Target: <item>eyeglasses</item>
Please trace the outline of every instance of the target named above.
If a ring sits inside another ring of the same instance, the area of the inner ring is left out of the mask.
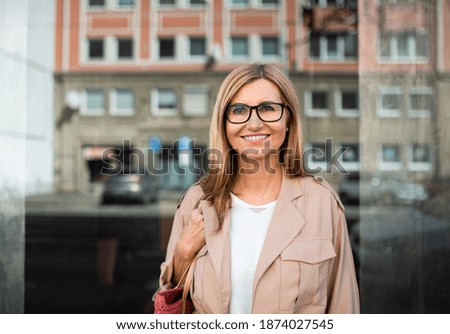
[[[280,120],[283,114],[284,109],[286,105],[282,103],[269,102],[265,102],[255,106],[251,106],[244,104],[240,103],[231,105],[226,108],[225,112],[227,120],[231,123],[236,124],[241,124],[246,122],[250,119],[253,109],[255,109],[258,117],[261,121],[268,122],[276,122]]]

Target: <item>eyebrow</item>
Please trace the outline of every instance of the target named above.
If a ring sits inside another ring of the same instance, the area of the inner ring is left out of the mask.
[[[255,105],[246,104],[246,103],[238,102],[228,105],[230,106],[240,105],[253,106],[258,106],[264,104],[271,103],[284,104],[284,102],[277,102],[269,100],[270,101],[263,101]]]

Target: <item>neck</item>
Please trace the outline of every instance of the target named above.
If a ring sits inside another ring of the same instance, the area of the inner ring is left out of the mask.
[[[270,169],[260,165],[260,169],[255,168],[245,167],[248,172],[242,172],[238,174],[236,181],[232,190],[237,196],[251,204],[264,204],[271,201],[276,200],[280,191],[283,177],[283,171],[281,165],[277,163],[276,166]],[[244,168],[241,164],[240,167]]]

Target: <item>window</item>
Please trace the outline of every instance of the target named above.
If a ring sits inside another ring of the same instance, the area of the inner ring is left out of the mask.
[[[231,5],[234,6],[245,7],[249,6],[249,0],[231,0]]]
[[[115,89],[110,92],[110,114],[116,116],[132,116],[134,113],[134,94],[132,90],[128,89]]]
[[[279,56],[279,42],[278,38],[274,37],[275,38],[266,37],[261,38],[262,44],[262,55],[265,56],[271,56],[271,57],[275,56]]]
[[[161,6],[175,6],[176,0],[159,0],[160,7]]]
[[[90,39],[88,42],[88,58],[93,60],[96,59],[102,59],[104,56],[104,43],[103,39]]]
[[[353,59],[357,58],[357,52],[358,48],[357,43],[357,34],[326,34],[312,33],[310,37],[310,58],[322,60],[340,60]]]
[[[330,115],[329,103],[328,98],[328,91],[322,91],[316,90],[318,91],[305,91],[305,115],[312,117],[326,117]]]
[[[206,39],[202,37],[200,38],[194,37],[196,38],[192,37],[190,39],[190,55],[191,57],[200,56],[205,56],[206,54]]]
[[[232,57],[248,57],[249,53],[248,38],[246,37],[235,37],[231,38],[231,53]]]
[[[402,93],[400,87],[390,87],[382,89],[378,98],[377,112],[380,117],[398,117],[401,115],[402,103]]]
[[[136,1],[132,0],[118,0],[118,6],[121,7],[132,7],[134,6],[134,2]]]
[[[360,167],[360,163],[359,146],[358,144],[350,143],[343,143],[340,148],[343,152],[341,156],[340,155],[339,160],[345,170],[349,172],[358,171],[359,171]]]
[[[89,7],[92,8],[103,8],[105,5],[105,0],[89,0]]]
[[[382,34],[380,38],[380,56],[382,60],[399,61],[409,61],[426,60],[428,56],[428,34],[425,32],[418,32],[410,31],[408,32],[390,32]]]
[[[335,96],[336,108],[336,115],[343,117],[359,117],[359,100],[357,91],[338,91]]]
[[[160,88],[162,89],[156,89],[152,91],[152,98],[151,96],[152,103],[152,107],[151,112],[155,115],[167,116],[171,116],[176,115],[177,111],[177,101],[176,92],[172,89]]]
[[[205,6],[206,4],[206,0],[190,0],[190,4],[192,7],[197,6]]]
[[[162,59],[175,58],[175,39],[173,38],[165,39],[163,38],[159,40],[159,57]]]
[[[411,117],[430,117],[433,107],[433,89],[430,87],[414,87],[409,89],[409,106],[408,115]]]
[[[279,3],[279,1],[277,0],[262,0],[262,5],[265,6],[277,6]]]
[[[207,87],[199,86],[190,86],[192,87],[187,87],[184,93],[183,102],[183,113],[188,116],[204,116],[208,114],[209,110],[209,90]]]
[[[121,59],[129,59],[133,57],[133,40],[131,39],[118,39],[117,46],[118,44],[118,58]]]
[[[357,0],[305,0],[306,4],[310,7],[318,6],[323,7],[343,7],[356,8],[357,6]]]
[[[431,156],[431,152],[430,145],[426,144],[416,144],[418,143],[410,145],[409,149],[408,162],[408,166],[409,170],[414,171],[430,171],[432,168]]]
[[[384,144],[381,148],[381,152],[379,160],[379,168],[382,170],[388,170],[397,171],[401,170],[402,166],[401,162],[400,147],[399,145],[388,144]]]
[[[104,114],[105,110],[105,104],[104,91],[100,89],[86,89],[81,95],[81,103],[80,114],[88,116],[99,116]]]

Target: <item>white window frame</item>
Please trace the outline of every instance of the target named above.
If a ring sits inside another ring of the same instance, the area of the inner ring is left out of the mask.
[[[103,89],[89,88],[85,88],[87,89],[82,90],[80,96],[80,115],[85,116],[101,116],[105,115],[106,107],[105,105],[106,101],[105,97],[105,93]],[[102,92],[103,100],[103,108],[96,109],[88,108],[88,95],[90,91],[95,91]]]
[[[378,153],[378,157],[377,157],[379,169],[383,171],[401,171],[402,169],[402,149],[401,145],[397,144],[381,144],[379,148]],[[384,146],[397,146],[399,149],[399,161],[384,161],[383,156],[383,150]]]
[[[410,144],[408,147],[408,170],[416,172],[427,172],[432,171],[433,167],[432,158],[431,145],[427,144],[421,144],[423,145],[427,145],[429,152],[428,152],[430,159],[430,161],[418,162],[413,161],[413,153],[414,145],[421,145],[417,143],[413,143],[415,144]]]
[[[151,114],[155,115],[156,116],[176,116],[178,111],[178,97],[175,89],[171,88],[156,88],[151,91]],[[173,91],[175,98],[175,107],[173,108],[160,108],[159,103],[159,99],[160,91],[162,91],[163,90],[168,90]]]
[[[189,85],[191,86],[186,86],[183,95],[183,115],[191,117],[199,117],[206,116],[209,114],[209,110],[210,102],[209,104],[210,96],[210,90],[208,86],[202,85]],[[200,98],[204,99],[202,104],[205,104],[199,108],[190,109],[190,99],[195,98],[189,96],[189,94],[196,95],[200,95],[199,99]]]
[[[348,161],[344,161],[343,158],[345,153],[339,156],[338,160],[339,162],[346,171],[351,172],[359,171],[360,169],[360,163],[361,159],[360,154],[361,150],[360,149],[360,145],[357,143],[342,143],[338,146],[338,150],[341,150],[348,149],[348,145],[352,145],[357,146],[358,159],[359,160],[350,162]]]
[[[414,118],[424,118],[431,117],[432,111],[432,106],[430,106],[430,109],[412,109],[411,99],[411,95],[413,94],[428,95],[432,98],[433,94],[433,88],[429,87],[411,87],[408,92],[408,116]]]
[[[382,87],[379,91],[377,98],[377,115],[382,118],[398,118],[402,115],[403,99],[403,92],[401,87]],[[400,104],[398,109],[383,109],[383,95],[398,95],[400,99]]]
[[[305,91],[304,96],[304,105],[305,115],[311,117],[328,117],[331,115],[330,104],[331,106],[330,96],[330,92],[326,90],[318,89],[314,89],[316,90],[309,90]],[[314,92],[322,92],[326,94],[327,96],[327,108],[323,109],[314,109],[312,105],[312,96]]]
[[[353,118],[358,118],[360,113],[359,108],[359,93],[357,89],[356,90],[348,89],[342,89],[335,92],[335,105],[336,115],[340,117]],[[357,102],[357,108],[355,109],[344,109],[342,105],[342,97],[343,93],[354,93],[356,94]]]
[[[115,88],[110,90],[110,106],[109,111],[110,115],[115,116],[133,116],[135,113],[135,106],[136,102],[135,101],[135,94],[132,89],[128,88]],[[117,105],[117,97],[118,91],[127,91],[131,93],[133,102],[133,106],[130,108],[125,108],[119,109]]]

